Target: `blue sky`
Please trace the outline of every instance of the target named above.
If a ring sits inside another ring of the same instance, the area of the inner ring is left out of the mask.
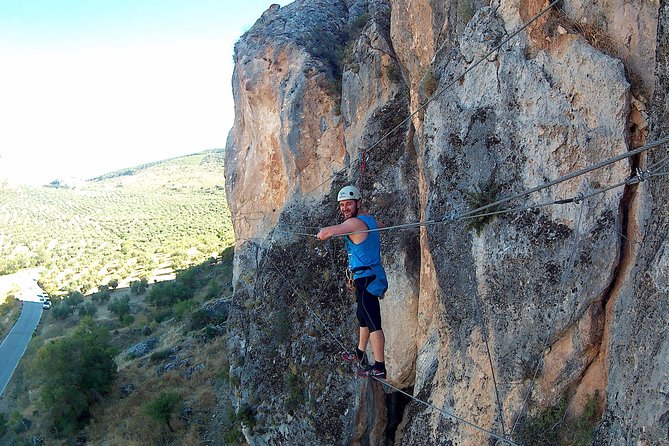
[[[54,179],[72,177],[87,178],[119,168],[224,146],[234,113],[231,93],[232,55],[234,43],[272,3],[286,5],[292,1],[241,0],[0,0],[0,154],[0,179],[30,184],[44,184]]]

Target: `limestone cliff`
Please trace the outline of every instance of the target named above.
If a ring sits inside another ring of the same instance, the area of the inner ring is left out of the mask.
[[[239,378],[239,401],[254,414],[244,434],[250,444],[336,444],[469,445],[492,444],[501,436],[526,444],[574,444],[582,430],[593,444],[667,444],[669,423],[669,336],[667,332],[669,248],[665,239],[669,222],[666,176],[606,189],[661,163],[668,151],[664,145],[527,195],[525,191],[667,136],[668,8],[664,1],[616,0],[605,2],[562,1],[536,18],[550,3],[532,0],[483,2],[478,0],[298,0],[284,7],[271,6],[236,45],[233,87],[237,117],[227,143],[226,184],[236,232],[235,297],[231,311],[229,347],[238,355],[229,372]],[[382,232],[382,251],[391,286],[382,303],[389,383],[431,406],[407,398],[393,389],[355,378],[339,359],[339,351],[353,347],[357,334],[351,294],[346,288],[342,239],[321,243],[313,237],[319,227],[339,222],[333,194],[348,182],[362,185],[365,207],[387,225],[436,220],[435,224]],[[509,195],[518,196],[501,207],[516,210],[486,217],[452,218]],[[558,412],[558,420],[546,427],[539,422]]]

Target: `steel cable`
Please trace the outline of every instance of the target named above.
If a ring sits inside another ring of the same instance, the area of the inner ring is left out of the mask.
[[[417,114],[423,110],[435,99],[461,80],[470,72],[494,53],[500,49],[513,38],[528,27],[561,1],[562,0],[553,0],[550,4],[522,26],[470,66],[461,74],[446,85],[433,94],[426,102],[421,105],[398,124],[382,136],[379,139],[364,150],[368,153],[376,147],[409,121]],[[339,172],[331,175],[315,187],[305,193],[308,194],[319,188],[335,177]],[[349,169],[356,161],[349,161],[341,170]]]

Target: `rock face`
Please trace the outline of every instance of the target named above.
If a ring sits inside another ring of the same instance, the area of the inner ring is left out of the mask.
[[[503,41],[547,7],[548,3],[530,0],[503,2],[403,0],[298,0],[285,7],[272,6],[236,44],[234,83],[236,118],[227,145],[226,184],[236,232],[235,293],[228,321],[229,346],[236,354],[230,372],[239,378],[240,404],[253,407],[255,424],[244,430],[248,444],[481,445],[507,437],[520,444],[541,444],[537,429],[560,444],[574,444],[579,438],[612,445],[663,444],[669,428],[669,340],[666,315],[669,280],[667,177],[652,177],[640,184],[623,184],[638,170],[655,169],[668,153],[664,146],[590,170],[591,166],[668,135],[667,5],[654,2],[561,2],[561,10],[549,9],[500,48]],[[355,347],[357,332],[352,298],[345,285],[343,244],[339,238],[322,244],[313,237],[320,227],[339,222],[334,197],[340,187],[351,182],[363,188],[363,206],[387,225],[430,220],[440,223],[382,232],[382,251],[390,286],[382,305],[389,383],[422,401],[403,401],[393,389],[357,379],[338,359],[340,351]],[[478,218],[467,213],[505,197],[516,197],[480,212],[502,212]],[[537,187],[579,171],[583,173],[545,188]]]
[[[136,344],[127,349],[125,353],[127,355],[131,355],[134,357],[140,357],[145,355],[149,353],[154,350],[157,346],[159,341],[157,337],[151,337],[143,341]]]

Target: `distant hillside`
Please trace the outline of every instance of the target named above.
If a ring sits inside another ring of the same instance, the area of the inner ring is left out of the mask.
[[[87,181],[88,186],[119,187],[126,187],[146,189],[166,188],[170,190],[222,190],[224,186],[224,152],[222,148],[140,165],[108,173]]]
[[[41,281],[48,292],[71,290],[87,291],[114,278],[120,281],[141,277],[151,277],[198,262],[218,253],[233,243],[233,234],[225,196],[222,151],[214,150],[133,167],[104,175],[75,187],[35,187],[21,186],[5,188],[0,197],[0,274],[7,274],[28,267],[44,267]]]

